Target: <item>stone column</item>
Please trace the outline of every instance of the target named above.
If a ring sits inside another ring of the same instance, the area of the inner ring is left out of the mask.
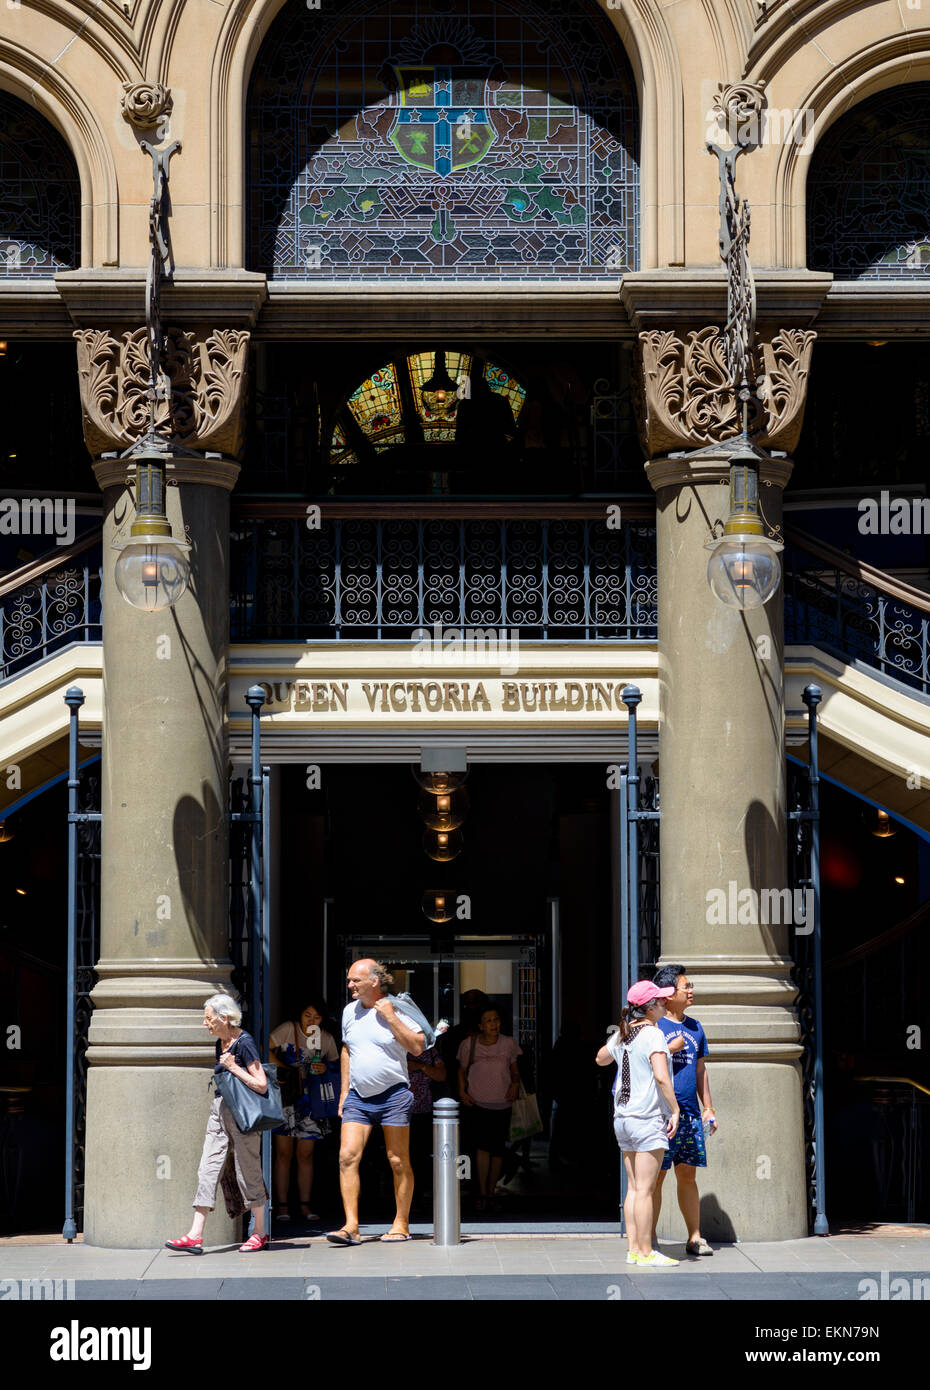
[[[133,519],[130,466],[118,457],[99,458],[94,470],[104,493],[101,949],[88,1054],[84,1236],[87,1244],[128,1248],[155,1247],[188,1229],[211,1091],[213,1043],[202,1024],[202,1004],[212,992],[229,988],[231,964],[228,958],[227,690],[229,493],[240,470],[228,458],[195,454],[190,447],[210,437],[198,363],[209,364],[210,337],[198,352],[191,350],[185,419],[191,429],[168,464],[167,510],[174,532],[192,542],[190,586],[173,608],[150,614],[132,608],[115,589],[113,540],[126,534]],[[118,390],[97,388],[125,357],[113,336],[93,331],[77,335],[87,442],[125,445],[129,425],[105,409],[138,393],[138,380],[122,378]],[[228,1243],[235,1235],[219,1192],[217,1210],[207,1223],[207,1242]],[[228,375],[228,395],[242,382],[247,334],[237,346],[239,370]],[[174,334],[174,341],[189,350],[194,335]],[[175,378],[174,409],[185,383]],[[219,401],[228,418],[236,402]],[[225,438],[239,443],[238,425]]]
[[[710,1039],[709,1076],[721,1131],[708,1141],[708,1170],[699,1173],[704,1237],[725,1240],[791,1239],[807,1234],[799,1032],[791,980],[791,928],[787,925],[762,925],[769,893],[787,888],[783,676],[783,608],[781,591],[762,609],[746,613],[726,607],[713,596],[706,579],[710,526],[728,515],[728,458],[723,450],[717,458],[652,460],[646,471],[657,492],[660,664],[662,962],[682,962],[695,983],[695,1009]],[[768,521],[777,523],[790,466],[783,461],[762,472],[762,488]],[[660,1236],[686,1238],[671,1178],[667,1179]],[[779,921],[785,900],[777,898]]]
[[[790,975],[793,934],[787,903],[782,589],[762,609],[744,613],[720,604],[707,583],[708,541],[729,512],[729,461],[735,404],[701,363],[713,368],[717,330],[705,328],[684,343],[672,334],[642,334],[646,403],[644,427],[647,447],[659,441],[666,447],[645,466],[656,493],[659,609],[662,963],[681,962],[695,983],[695,1014],[706,1027],[711,1057],[707,1069],[721,1129],[708,1142],[708,1168],[698,1171],[703,1235],[714,1240],[781,1240],[808,1234],[799,1030]],[[759,433],[764,448],[797,438],[803,392],[779,400],[771,376],[764,397],[773,403]],[[792,470],[784,454],[761,465],[760,495],[768,527],[780,525],[782,493]],[[678,1240],[686,1236],[671,1175],[666,1183],[659,1237]],[[794,380],[804,386],[812,335],[781,335],[774,343],[794,351]],[[671,443],[697,446],[678,455],[667,452]],[[759,366],[777,363],[771,343]]]

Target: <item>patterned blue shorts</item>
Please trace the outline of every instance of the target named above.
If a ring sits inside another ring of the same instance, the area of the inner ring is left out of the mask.
[[[662,1170],[667,1170],[674,1164],[684,1163],[697,1167],[706,1167],[706,1148],[701,1118],[690,1113],[681,1111],[679,1126],[674,1138],[669,1141],[669,1147],[662,1164]]]

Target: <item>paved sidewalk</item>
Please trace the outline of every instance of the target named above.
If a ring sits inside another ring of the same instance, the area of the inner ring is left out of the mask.
[[[618,1237],[467,1237],[458,1248],[436,1248],[426,1231],[407,1244],[384,1245],[376,1238],[381,1228],[363,1228],[363,1245],[349,1248],[331,1246],[321,1236],[296,1236],[276,1240],[270,1251],[240,1256],[237,1247],[213,1247],[200,1258],[161,1250],[105,1250],[80,1244],[14,1242],[0,1245],[0,1281],[73,1280],[76,1299],[152,1300],[303,1299],[400,1300],[412,1299],[652,1300],[861,1300],[868,1289],[861,1281],[872,1278],[887,1300],[894,1279],[906,1279],[912,1298],[930,1299],[930,1237],[885,1238],[848,1236],[721,1246],[711,1258],[689,1259],[679,1245],[664,1244],[664,1252],[682,1260],[676,1269],[644,1270],[626,1265],[626,1241]]]

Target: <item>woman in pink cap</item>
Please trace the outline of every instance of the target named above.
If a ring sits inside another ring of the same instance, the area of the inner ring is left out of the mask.
[[[649,980],[640,980],[627,993],[629,1007],[622,1010],[620,1027],[597,1053],[597,1065],[618,1064],[614,1127],[627,1175],[627,1193],[624,1206],[628,1243],[627,1263],[647,1267],[672,1266],[679,1262],[651,1249],[653,1193],[664,1156],[679,1124],[679,1109],[671,1079],[671,1059],[667,1042],[656,1022],[665,1014],[665,1001],[675,989],[659,988]]]

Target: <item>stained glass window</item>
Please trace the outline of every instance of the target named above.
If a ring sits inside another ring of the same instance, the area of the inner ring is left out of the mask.
[[[485,376],[493,391],[506,397],[510,404],[515,422],[519,420],[519,416],[526,397],[526,389],[502,369],[488,363],[485,370]]]
[[[886,91],[865,100],[834,123],[817,146],[808,177],[808,264],[811,269],[832,271],[838,279],[909,278],[930,275],[930,83],[923,82]]]
[[[346,405],[352,416],[377,452],[407,442],[411,417],[416,419],[416,435],[426,442],[455,442],[457,403],[468,395],[474,363],[473,354],[456,350],[446,350],[441,355],[444,361],[437,363],[437,352],[425,351],[383,366],[349,396]],[[500,365],[486,361],[481,364],[482,374],[493,391],[507,398],[516,424],[526,396],[526,389]],[[330,448],[330,465],[340,467],[356,463],[358,459],[348,440],[344,426],[336,422]],[[405,370],[409,376],[413,409],[404,410],[399,391],[398,375]],[[429,390],[437,372],[448,376],[449,389]]]
[[[347,405],[353,416],[378,451],[403,441],[403,424],[398,386],[393,365],[388,363],[377,371],[348,397]]]
[[[358,458],[354,451],[349,447],[343,427],[337,422],[334,427],[330,453],[330,464],[335,467],[348,467],[358,463]]]
[[[431,380],[437,368],[435,352],[425,352],[409,357],[408,362],[415,408],[422,424],[424,442],[442,441],[449,442],[455,439],[455,418],[458,401],[466,386],[472,363],[472,355],[450,350],[445,355],[445,368],[449,378],[456,385],[452,391],[428,392],[424,400],[423,386]]]
[[[249,100],[250,158],[250,265],[278,279],[613,277],[636,266],[638,217],[637,118],[632,77],[616,33],[593,0],[566,5],[557,0],[380,0],[348,0],[337,12],[288,0],[266,36],[253,76]]]
[[[79,266],[79,226],[80,186],[76,165],[66,144],[53,127],[25,103],[0,90],[0,277],[49,277],[57,271]]]

